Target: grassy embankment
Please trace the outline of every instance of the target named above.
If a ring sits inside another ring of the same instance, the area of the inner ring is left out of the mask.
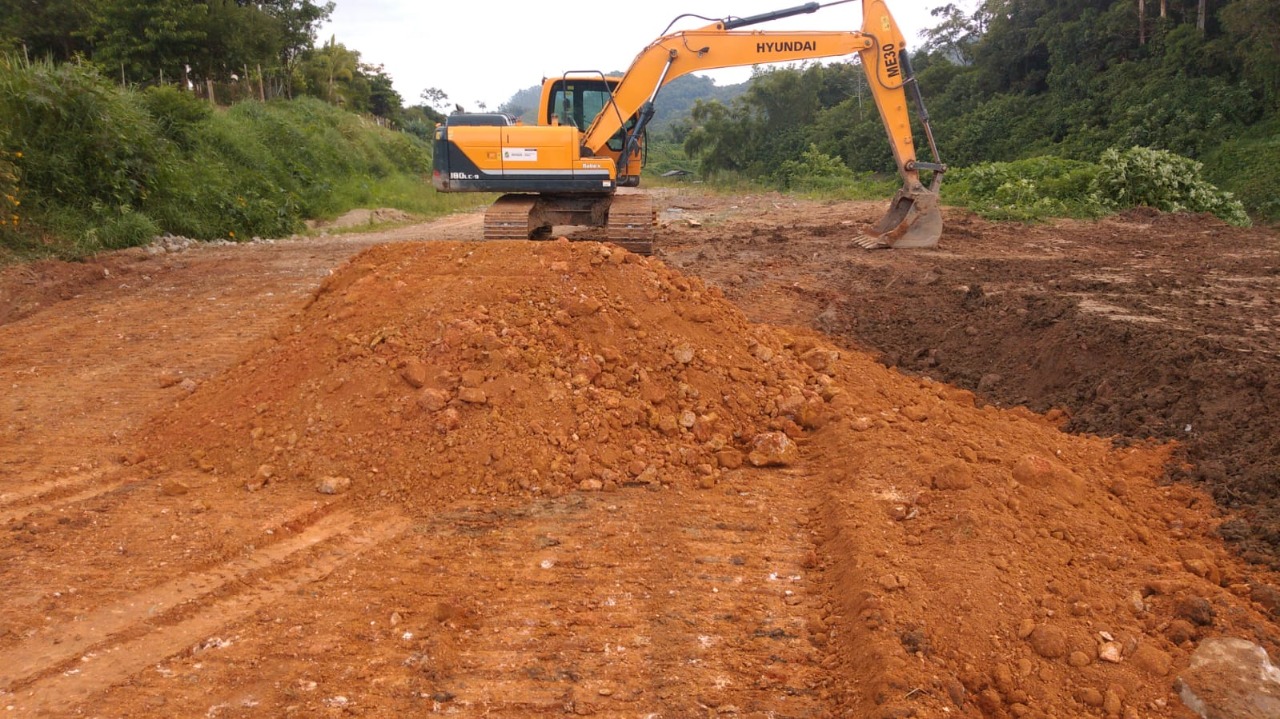
[[[382,128],[361,117],[311,98],[264,103],[248,102],[221,110],[174,88],[122,89],[87,66],[30,62],[0,57],[0,219],[0,264],[35,257],[79,258],[102,250],[142,245],[164,232],[205,240],[287,236],[302,229],[304,220],[330,218],[355,207],[394,207],[423,217],[483,204],[489,198],[472,195],[439,195],[429,186],[430,146],[415,137]]]

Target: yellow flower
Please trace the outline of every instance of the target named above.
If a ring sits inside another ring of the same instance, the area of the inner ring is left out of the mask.
[[[235,232],[230,230],[229,235],[232,238],[236,237],[235,236]]]
[[[23,157],[23,153],[19,151],[14,153],[14,157],[17,158],[21,158]]]

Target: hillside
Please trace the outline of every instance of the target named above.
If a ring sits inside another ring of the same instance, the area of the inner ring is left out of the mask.
[[[662,89],[657,100],[655,115],[650,124],[651,133],[662,134],[670,128],[672,124],[686,117],[697,101],[716,101],[728,103],[745,91],[748,83],[720,86],[712,79],[703,75],[691,74],[677,78]],[[536,123],[536,109],[540,100],[541,85],[534,85],[517,92],[501,106],[500,110],[520,117],[527,123]],[[623,74],[621,70],[609,74],[619,76]]]

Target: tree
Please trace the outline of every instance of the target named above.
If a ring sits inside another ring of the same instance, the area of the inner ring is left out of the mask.
[[[279,28],[280,64],[286,68],[293,68],[296,62],[300,60],[303,54],[314,48],[318,28],[330,18],[335,6],[334,2],[317,3],[312,0],[235,0],[240,4],[252,5],[276,19]]]
[[[284,40],[279,20],[253,3],[244,4],[239,0],[207,0],[208,12],[204,28],[206,39],[202,56],[192,64],[207,76],[226,81],[232,74],[243,73],[247,70],[254,71],[259,67],[274,68],[279,66]]]
[[[370,90],[369,97],[368,111],[377,116],[387,118],[394,118],[399,115],[402,109],[403,99],[399,93],[393,88],[392,79],[387,75],[383,66],[362,64],[359,69],[361,74],[368,80]]]
[[[1280,107],[1280,4],[1272,0],[1239,0],[1224,8],[1220,14],[1227,35],[1233,42],[1244,79],[1258,88],[1265,101],[1273,108]]]
[[[304,73],[307,79],[307,91],[333,104],[346,104],[349,98],[344,94],[343,90],[347,84],[354,80],[359,69],[359,53],[349,49],[344,45],[336,42],[336,37],[332,37],[323,48],[314,50],[307,54],[303,60]]]
[[[420,96],[426,105],[442,112],[448,105],[449,101],[449,97],[442,89],[431,87],[423,90]]]
[[[18,52],[25,49],[27,55],[33,58],[49,57],[56,61],[66,61],[78,54],[89,54],[92,50],[89,31],[98,8],[98,0],[0,0],[0,48],[4,47],[4,39],[8,38]]]
[[[970,65],[973,61],[973,48],[979,40],[981,35],[979,28],[979,13],[967,14],[957,6],[951,3],[930,10],[933,18],[942,18],[939,24],[925,31],[925,49],[930,52],[939,52],[955,64]]]
[[[741,103],[735,101],[733,109],[717,101],[705,102],[697,101],[690,114],[694,127],[687,135],[683,146],[687,156],[700,158],[700,172],[707,177],[723,171],[744,171],[749,162],[751,128],[744,120]]]
[[[108,77],[118,72],[131,81],[151,81],[163,72],[172,77],[178,77],[185,64],[193,64],[203,55],[208,7],[205,3],[186,0],[106,0],[92,28],[95,50],[94,60],[107,71]]]

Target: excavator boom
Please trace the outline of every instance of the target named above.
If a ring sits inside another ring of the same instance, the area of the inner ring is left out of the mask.
[[[885,217],[852,241],[864,247],[932,247],[940,238],[942,223],[937,191],[945,166],[940,163],[900,30],[883,0],[864,0],[862,29],[845,31],[775,31],[743,29],[784,17],[813,12],[822,7],[816,2],[746,18],[728,18],[696,29],[664,34],[640,52],[622,78],[591,80],[608,91],[587,128],[577,128],[567,92],[575,81],[570,77],[546,81],[544,105],[552,82],[556,83],[565,108],[543,107],[537,127],[482,128],[445,126],[437,129],[435,185],[442,191],[492,190],[538,194],[535,198],[506,195],[499,202],[504,236],[547,234],[557,218],[573,224],[609,225],[611,197],[617,188],[638,185],[643,155],[640,147],[660,89],[672,80],[694,71],[858,54],[904,183]],[[908,88],[916,100],[932,156],[932,162],[917,161],[908,108]],[[629,198],[627,234],[633,246],[640,246],[637,201]],[[922,185],[919,170],[933,171],[932,187]],[[528,220],[520,220],[526,206]]]

